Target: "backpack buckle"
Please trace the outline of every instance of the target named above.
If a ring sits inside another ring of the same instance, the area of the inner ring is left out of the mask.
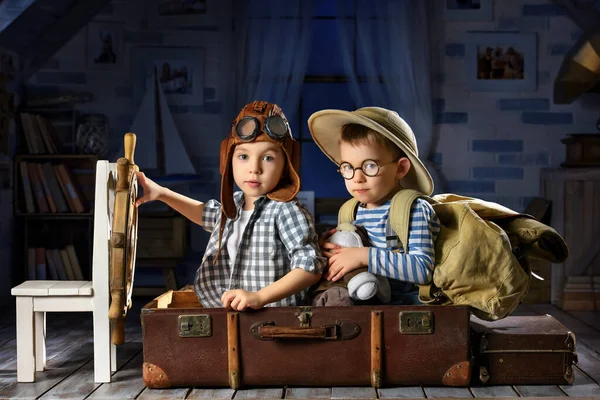
[[[448,298],[439,288],[438,291],[437,291],[433,293],[434,301],[436,303],[440,303],[447,300]]]

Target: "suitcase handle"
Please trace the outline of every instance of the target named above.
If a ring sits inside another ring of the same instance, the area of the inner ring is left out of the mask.
[[[290,339],[310,339],[333,340],[341,340],[353,338],[360,333],[359,325],[351,321],[337,321],[332,325],[323,325],[319,327],[305,327],[283,326],[276,326],[273,321],[265,321],[254,324],[251,328],[251,333],[256,339],[261,340]]]

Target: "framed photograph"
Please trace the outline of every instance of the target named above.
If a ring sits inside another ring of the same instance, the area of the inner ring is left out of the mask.
[[[158,74],[159,80],[167,101],[171,105],[180,105],[184,106],[203,105],[204,99],[205,51],[204,47],[133,47],[131,54],[133,97],[135,104],[139,105],[144,95],[153,83],[152,79],[155,68]]]
[[[124,24],[113,22],[92,22],[88,24],[87,45],[87,67],[90,69],[115,69],[122,68],[124,55],[123,48]]]
[[[536,91],[537,85],[537,74],[536,33],[485,32],[472,32],[467,34],[467,42],[465,62],[470,91],[496,91],[500,92],[525,91]]]
[[[178,28],[182,29],[195,28],[203,26],[211,26],[216,24],[216,18],[217,0],[152,0],[148,2],[148,18],[149,26],[156,28]]]
[[[493,0],[442,0],[444,9],[443,11],[445,20],[464,21],[474,21],[493,20]]]

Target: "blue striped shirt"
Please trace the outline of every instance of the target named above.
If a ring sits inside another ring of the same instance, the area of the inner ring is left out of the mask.
[[[387,277],[391,279],[419,284],[426,284],[431,282],[435,260],[434,247],[440,228],[440,222],[431,205],[425,200],[418,198],[411,206],[409,225],[408,254],[405,254],[398,238],[391,229],[388,222],[391,200],[374,209],[367,209],[359,206],[356,217],[355,224],[364,227],[368,234],[371,244],[369,251],[369,261],[368,270],[375,274]]]

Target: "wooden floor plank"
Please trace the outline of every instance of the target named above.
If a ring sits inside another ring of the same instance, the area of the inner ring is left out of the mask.
[[[284,388],[260,388],[258,389],[240,389],[235,392],[234,399],[282,399],[283,395]]]
[[[558,386],[554,385],[530,385],[524,386],[518,385],[520,386],[514,386],[514,388],[520,396],[525,397],[565,397],[566,395]]]
[[[93,376],[93,360],[90,360],[82,367],[69,376],[43,395],[41,399],[45,400],[56,399],[83,399],[90,394],[100,386],[100,383],[95,383]]]
[[[377,398],[377,393],[375,389],[371,387],[332,387],[332,392],[331,399],[368,399]]]
[[[332,392],[331,388],[285,388],[284,399],[330,399]]]
[[[600,398],[600,386],[579,370],[580,369],[575,368],[575,380],[573,385],[561,385],[561,389],[570,397],[581,396],[596,396]]]
[[[94,382],[94,367],[93,358],[82,367],[55,386],[41,397],[43,399],[68,398],[82,398],[79,396],[88,396],[98,388],[100,384]],[[117,352],[117,370],[119,370],[131,360],[131,359],[141,351],[141,342],[134,342],[130,343],[126,343],[119,348]]]
[[[468,388],[446,387],[423,387],[424,391],[427,397],[430,398],[472,398],[473,396]]]
[[[578,361],[577,366],[586,374],[597,383],[600,383],[600,354],[599,354],[586,346],[578,342],[577,346]]]
[[[61,329],[47,335],[46,346],[47,360],[51,359],[61,352],[66,351],[71,347],[80,345],[83,343],[88,343],[92,346],[89,335],[83,332],[76,330]],[[0,370],[7,369],[16,368],[16,340],[12,339],[2,350],[0,360]]]
[[[153,389],[145,388],[141,394],[137,398],[137,400],[161,400],[166,399],[173,400],[186,399],[186,396],[191,392],[191,388],[185,388],[163,389]]]
[[[411,387],[401,387],[383,388],[378,390],[379,398],[384,398],[388,399],[395,398],[424,398],[425,394],[423,390],[420,386],[415,386]]]
[[[187,399],[232,399],[235,393],[235,390],[228,388],[209,389],[201,388],[194,388],[187,397]]]
[[[511,386],[475,386],[471,387],[471,391],[476,398],[507,398],[519,396]]]
[[[568,315],[569,314],[589,325],[599,331],[600,331],[600,312],[588,311],[568,311]]]
[[[89,399],[135,399],[145,388],[141,372],[142,370],[143,357],[141,343],[135,343],[139,346],[136,346],[138,353],[121,369],[112,375],[110,383],[104,383],[92,393]]]
[[[46,334],[47,336],[47,353],[49,358],[52,345],[62,346],[66,343],[77,344],[72,342],[87,341],[90,335],[81,330],[87,328],[92,330],[91,319],[87,322],[83,319],[80,323],[77,329],[74,329],[65,322],[65,318],[58,317],[52,313],[48,313]],[[0,336],[0,343],[4,337],[8,339],[0,344],[0,369],[2,368],[2,364],[11,359],[16,357],[16,329],[13,323],[12,329],[7,334],[7,336]],[[60,341],[58,344],[56,340]]]
[[[84,342],[71,348],[67,351],[62,352],[52,359],[48,360],[47,366],[48,370],[41,373],[36,373],[36,382],[32,383],[16,383],[16,359],[14,370],[8,373],[11,383],[0,391],[0,398],[23,399],[35,399],[48,391],[64,380],[92,359],[93,355],[93,346],[88,342]]]

